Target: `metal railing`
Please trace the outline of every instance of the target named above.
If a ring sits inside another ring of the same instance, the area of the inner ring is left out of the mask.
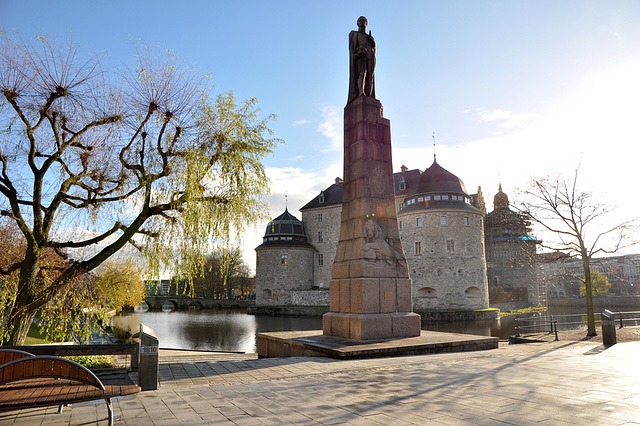
[[[550,334],[555,333],[555,341],[559,340],[558,335],[557,320],[554,320],[553,316],[539,316],[541,317],[517,318],[515,319],[516,323],[515,329],[517,338],[522,337],[523,332],[527,334],[542,333],[546,333]]]
[[[619,329],[623,329],[625,320],[628,324],[628,325],[632,325],[636,326],[640,325],[640,311],[627,311],[623,312],[613,312],[618,317],[617,321],[619,324]]]
[[[515,327],[516,337],[522,337],[522,334],[529,334],[542,333],[555,334],[555,340],[558,341],[558,331],[579,329],[587,324],[586,314],[569,314],[565,315],[554,315],[523,318],[515,318],[516,325]],[[626,311],[622,312],[614,312],[619,328],[623,328],[625,324],[635,326],[640,325],[640,311]],[[599,313],[594,313],[596,326],[600,324],[601,322]]]

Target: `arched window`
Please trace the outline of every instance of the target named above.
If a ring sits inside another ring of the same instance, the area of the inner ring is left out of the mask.
[[[435,298],[437,297],[435,289],[430,287],[421,287],[417,292],[418,297]]]
[[[472,286],[465,290],[465,297],[480,297],[481,295],[480,289],[478,287]]]
[[[399,188],[401,191],[406,190],[406,182],[404,178],[405,177],[401,177],[399,185]]]

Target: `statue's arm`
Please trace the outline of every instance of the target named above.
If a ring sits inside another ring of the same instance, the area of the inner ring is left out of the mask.
[[[357,35],[354,35],[354,34],[353,30],[349,35],[349,49],[350,55],[353,55],[357,46]]]

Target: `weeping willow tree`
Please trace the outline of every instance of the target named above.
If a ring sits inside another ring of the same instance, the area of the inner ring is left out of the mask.
[[[206,81],[167,53],[138,52],[136,67],[123,71],[103,70],[100,55],[84,59],[75,45],[39,37],[32,42],[3,33],[0,48],[0,214],[14,226],[24,246],[17,255],[0,262],[2,329],[0,339],[4,345],[22,344],[36,313],[55,304],[58,296],[72,297],[70,287],[82,276],[129,246],[144,256],[151,273],[170,270],[176,276],[189,279],[200,271],[206,255],[212,248],[238,236],[264,214],[264,198],[269,187],[261,159],[274,151],[277,142],[268,126],[275,117],[261,114],[254,99],[238,103],[231,92],[209,99]],[[53,252],[60,262],[46,261]]]

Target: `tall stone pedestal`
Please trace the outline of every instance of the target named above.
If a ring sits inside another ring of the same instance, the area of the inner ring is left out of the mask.
[[[411,283],[406,260],[399,236],[394,196],[390,128],[390,122],[381,115],[382,106],[378,100],[368,97],[360,97],[346,106],[344,113],[344,173],[342,213],[339,244],[332,269],[332,279],[330,283],[330,312],[323,316],[323,335],[362,340],[420,336],[420,316],[412,312],[412,296]]]

